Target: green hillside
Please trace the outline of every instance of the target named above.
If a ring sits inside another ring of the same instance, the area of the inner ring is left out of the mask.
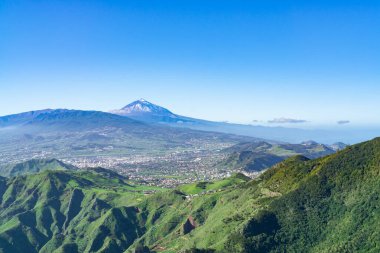
[[[232,168],[236,170],[243,170],[248,172],[259,171],[269,168],[278,163],[290,157],[298,155],[302,155],[312,159],[321,157],[335,153],[341,147],[346,144],[341,143],[339,147],[335,146],[331,147],[311,141],[300,143],[302,144],[292,144],[270,143],[262,141],[260,142],[245,142],[237,144],[224,150],[228,155],[226,159],[217,164],[217,167],[224,169],[228,169]]]
[[[0,178],[0,251],[7,252],[230,252],[379,252],[380,220],[380,138],[372,141],[349,147],[335,154],[314,160],[301,156],[292,157],[276,165],[254,180],[247,181],[239,174],[225,180],[184,186],[174,190],[145,195],[142,187],[132,185],[117,175],[100,170],[76,171],[47,171],[34,175],[20,176],[9,179]]]
[[[67,164],[64,163],[56,159],[35,159],[20,163],[19,163],[12,165],[4,166],[0,168],[0,175],[8,177],[11,177],[19,175],[36,173],[41,172],[47,170],[74,170],[78,169],[74,166]]]
[[[143,189],[131,185],[117,177],[113,177],[112,173],[105,175],[103,171],[96,170],[80,171],[57,171],[45,171],[38,174],[11,178],[7,180],[3,178],[0,181],[1,197],[0,220],[0,252],[119,252],[125,249],[137,238],[143,234],[143,227],[139,223],[140,217],[138,208],[133,207],[143,200],[144,196],[143,192],[147,187]]]
[[[249,181],[250,178],[240,173],[237,173],[231,176],[231,177],[216,181],[209,182],[205,181],[198,182],[196,183],[183,185],[179,187],[180,191],[186,194],[197,194],[202,193],[219,190],[222,190],[228,187],[235,186],[242,183]]]

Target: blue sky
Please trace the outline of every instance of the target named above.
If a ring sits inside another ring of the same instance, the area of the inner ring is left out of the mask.
[[[332,127],[363,126],[380,126],[379,110],[380,106],[380,1],[323,1],[290,1],[286,0],[238,1],[210,0],[102,1],[38,0],[34,1],[2,0],[0,4],[0,115],[45,108],[67,108],[109,110],[121,107],[135,99],[143,98],[164,106],[179,114],[212,120],[262,124],[274,119],[294,119],[308,121],[304,123],[284,124],[301,127],[328,126]],[[347,124],[337,124],[337,121],[351,121]]]

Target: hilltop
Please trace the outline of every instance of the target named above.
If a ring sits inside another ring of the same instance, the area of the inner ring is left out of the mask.
[[[31,174],[41,172],[47,170],[74,170],[79,169],[74,166],[67,164],[64,163],[56,159],[33,159],[25,162],[19,163],[12,165],[5,166],[1,168],[0,169],[0,173],[2,176],[11,177],[26,174]]]
[[[237,144],[224,150],[225,153],[228,154],[226,159],[217,164],[217,167],[223,169],[232,168],[236,170],[242,170],[248,172],[257,172],[262,171],[290,157],[298,155],[302,155],[312,159],[321,157],[332,154],[343,148],[343,143],[338,149],[336,146],[332,147],[312,141],[304,142],[300,144],[272,143],[262,141],[260,142],[245,142]]]
[[[174,118],[178,116],[176,115],[167,109],[165,108],[152,103],[144,99],[140,99],[138,100],[133,102],[118,110],[111,111],[112,113],[125,116],[136,116],[136,117],[144,115],[149,116],[155,115],[158,116],[165,116]]]

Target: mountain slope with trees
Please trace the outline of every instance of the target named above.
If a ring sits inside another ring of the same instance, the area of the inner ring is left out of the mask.
[[[127,181],[103,170],[81,171],[45,171],[38,174],[16,177],[8,179],[0,178],[0,247],[3,252],[378,252],[380,248],[378,243],[380,219],[380,138],[368,142],[352,146],[329,156],[312,160],[302,156],[294,156],[274,166],[256,179],[248,181],[243,177],[236,175],[239,180],[231,179],[228,184],[223,183],[205,184],[204,190],[198,185],[148,195],[144,195],[141,186],[132,185]]]

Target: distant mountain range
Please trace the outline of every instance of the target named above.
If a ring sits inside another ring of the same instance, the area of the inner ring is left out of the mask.
[[[96,111],[68,110],[69,109],[45,109],[47,110],[32,111],[8,116],[0,117],[0,127],[17,128],[21,130],[24,129],[43,128],[47,131],[61,129],[74,131],[86,129],[107,127],[136,127],[143,128],[147,126],[143,123],[126,117],[121,117],[113,114]]]
[[[131,118],[103,112],[60,109],[47,109],[0,117],[0,168],[8,165],[12,166],[20,162],[36,158],[57,158],[87,166],[89,161],[93,166],[101,166],[114,167],[118,157],[120,163],[132,161],[138,156],[143,156],[147,159],[176,152],[197,152],[201,151],[216,152],[220,149],[246,140],[255,141],[256,138],[215,132],[200,131],[186,128],[174,128],[167,126],[140,121]],[[0,174],[8,176],[9,166]]]
[[[276,141],[275,134],[283,136],[277,140],[289,139],[287,131],[293,131],[300,139],[304,130],[248,126],[195,119],[178,115],[164,108],[141,99],[111,113],[62,109],[50,109],[35,111],[0,117],[0,171],[0,175],[7,176],[17,175],[18,171],[12,168],[18,163],[30,159],[53,158],[62,159],[67,162],[73,162],[78,166],[101,166],[109,168],[115,168],[115,160],[123,157],[119,167],[123,167],[128,161],[132,161],[138,156],[143,156],[152,162],[156,161],[153,157],[179,152],[208,152],[208,158],[216,157],[214,162],[233,169],[243,168],[248,171],[259,171],[267,168],[291,155],[302,154],[312,158],[331,153],[346,146],[342,143],[333,144],[328,150],[308,149],[308,146],[327,147],[314,142],[293,145]],[[264,142],[272,147],[267,149],[247,150],[232,152],[227,161],[220,161],[220,150],[233,145],[244,147],[249,143],[256,145]],[[151,168],[163,169],[168,166],[175,167],[178,159],[171,155],[172,158],[161,158],[162,162],[156,165],[142,164],[146,168]],[[190,159],[187,163],[194,160],[192,155],[184,153],[185,159]],[[269,140],[252,136],[269,136]],[[279,150],[283,150],[284,154],[278,154]],[[251,136],[244,136],[246,133]],[[199,154],[193,156],[199,157]]]
[[[187,128],[206,131],[210,131],[227,133],[254,137],[263,139],[294,143],[299,143],[303,141],[312,139],[320,143],[334,143],[338,141],[346,141],[353,142],[363,140],[353,133],[349,133],[341,130],[340,131],[326,130],[310,130],[294,128],[276,127],[253,125],[236,124],[223,122],[216,122],[188,117],[176,114],[167,109],[149,102],[144,99],[140,99],[129,104],[121,109],[111,111],[111,113],[127,117],[144,122],[170,126],[180,128]],[[371,132],[369,135],[377,135]]]
[[[90,111],[59,109],[54,110],[50,109],[35,111],[0,117],[0,128],[18,127],[23,126],[23,128],[29,127],[29,129],[43,125],[48,126],[52,129],[53,127],[77,130],[80,128],[85,129],[109,126],[113,127],[134,128],[139,127],[144,129],[151,128],[142,123],[155,124],[156,126],[168,126],[178,128],[186,128],[190,129],[231,134],[254,137],[258,139],[294,143],[299,143],[303,141],[312,139],[320,143],[334,143],[342,140],[355,139],[359,139],[357,135],[348,133],[343,131],[311,130],[292,128],[237,124],[222,122],[217,122],[178,115],[167,109],[143,99],[139,99],[120,109],[111,111],[110,113],[95,111]],[[123,116],[124,120],[119,117],[116,116]],[[372,132],[367,134],[372,136]]]

